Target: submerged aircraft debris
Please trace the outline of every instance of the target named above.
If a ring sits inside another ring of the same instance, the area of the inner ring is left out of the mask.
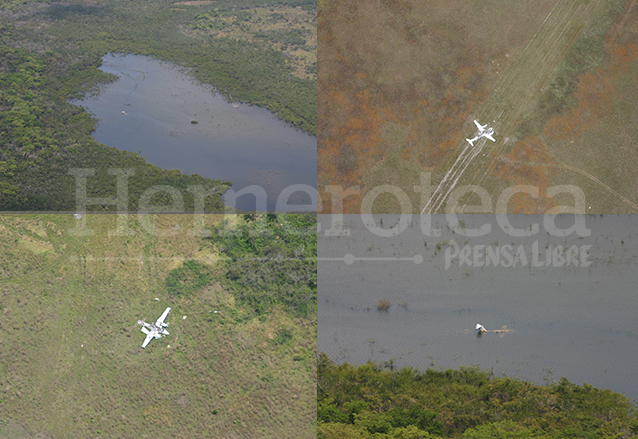
[[[478,331],[477,334],[479,336],[487,332],[504,334],[503,333],[517,332],[515,330],[507,328],[507,325],[504,325],[501,329],[493,330],[487,330],[483,325],[479,324],[477,324],[475,329]]]

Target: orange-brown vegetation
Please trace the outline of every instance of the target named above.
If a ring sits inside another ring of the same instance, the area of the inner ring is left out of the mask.
[[[626,69],[630,63],[638,58],[638,47],[634,42],[619,45],[617,40],[607,37],[605,41],[605,48],[610,56],[610,61],[608,66],[583,73],[578,78],[578,86],[575,96],[577,103],[577,107],[550,120],[543,130],[544,134],[557,140],[564,140],[573,139],[592,127],[613,111],[612,98],[614,94],[614,81]]]
[[[391,151],[396,159],[428,169],[439,169],[454,151],[467,132],[463,124],[471,115],[471,111],[485,99],[496,80],[495,61],[507,62],[506,53],[519,50],[534,32],[529,19],[529,2],[505,6],[496,13],[505,16],[517,15],[524,24],[493,27],[469,19],[458,11],[464,8],[473,16],[484,16],[499,22],[494,11],[476,4],[470,7],[462,0],[435,0],[430,2],[373,0],[366,2],[345,0],[321,4],[318,13],[319,64],[318,79],[318,183],[324,214],[331,211],[330,195],[322,189],[328,185],[339,185],[344,188],[356,185],[361,187],[360,194],[344,199],[344,213],[358,213],[369,184],[377,184],[365,176],[369,170],[388,159]],[[392,125],[406,127],[405,136],[398,141],[385,138],[385,129]],[[413,190],[410,184],[402,189],[408,193]]]
[[[578,84],[574,96],[576,103],[574,107],[550,119],[543,129],[543,136],[558,141],[574,140],[612,114],[614,110],[613,101],[616,94],[616,82],[619,77],[627,72],[631,63],[638,59],[638,46],[634,39],[622,34],[624,26],[638,22],[638,9],[635,0],[618,23],[610,29],[603,43],[610,60],[604,66],[585,72],[578,76]],[[551,199],[544,198],[544,191],[550,184],[551,178],[559,175],[558,169],[561,165],[553,159],[538,137],[528,136],[517,143],[509,154],[498,162],[494,168],[494,173],[512,184],[533,185],[541,189],[541,197],[535,200],[524,194],[519,194],[513,197],[510,203],[510,211],[514,213],[542,213],[552,206]]]
[[[546,190],[550,185],[551,177],[556,175],[556,169],[542,164],[554,164],[555,162],[548,153],[538,137],[527,137],[522,141],[518,142],[506,156],[498,161],[494,168],[494,173],[514,185],[531,185],[540,189],[540,197],[534,200],[529,194],[517,193],[510,199],[508,210],[511,213],[530,214],[544,212],[555,205],[553,201],[544,196]]]

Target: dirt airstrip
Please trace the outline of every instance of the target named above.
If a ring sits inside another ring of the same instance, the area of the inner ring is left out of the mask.
[[[462,185],[473,184],[486,188],[495,202],[501,190],[514,184],[536,185],[542,195],[535,200],[527,195],[514,196],[508,205],[511,212],[542,213],[562,202],[544,195],[548,187],[559,184],[575,184],[583,189],[594,210],[632,209],[638,198],[631,196],[631,183],[614,181],[607,168],[600,169],[601,154],[618,163],[627,163],[633,134],[617,126],[611,143],[629,141],[622,154],[599,141],[582,142],[602,123],[608,123],[617,108],[618,85],[626,81],[636,56],[636,1],[616,2],[623,7],[604,38],[605,63],[580,75],[568,107],[543,122],[539,132],[521,136],[521,123],[536,109],[546,87],[553,81],[566,54],[608,7],[609,2],[580,0],[503,2],[432,1],[425,6],[415,0],[362,2],[345,1],[319,5],[319,138],[318,182],[320,191],[328,185],[359,186],[361,191],[344,199],[343,212],[360,213],[362,199],[375,185],[394,184],[408,195],[414,212],[444,212],[449,195]],[[497,143],[482,141],[477,149],[468,148],[464,138],[474,134],[473,118],[496,128]],[[427,201],[412,189],[423,171],[430,171],[435,191]],[[374,204],[374,211],[397,211],[400,205],[391,195]],[[324,213],[332,211],[330,193],[322,191]]]

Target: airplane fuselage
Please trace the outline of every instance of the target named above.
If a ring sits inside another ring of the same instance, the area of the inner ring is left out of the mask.
[[[492,137],[494,133],[494,129],[491,127],[487,127],[487,125],[483,126],[479,124],[475,119],[474,122],[477,127],[479,131],[476,137],[475,137],[471,139],[465,139],[473,146],[475,141],[479,140],[479,139],[484,137],[494,142],[496,140]]]
[[[141,348],[145,348],[152,338],[158,339],[165,335],[169,335],[169,332],[164,328],[168,327],[168,323],[163,323],[169,313],[171,308],[169,306],[164,312],[160,318],[154,323],[150,324],[140,320],[138,324],[142,325],[142,330],[147,336]]]

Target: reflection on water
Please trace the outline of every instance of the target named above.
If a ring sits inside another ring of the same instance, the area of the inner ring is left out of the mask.
[[[456,368],[475,364],[495,372],[539,382],[565,377],[578,384],[586,383],[624,393],[631,398],[638,399],[638,378],[634,372],[638,360],[638,216],[589,216],[585,219],[592,236],[580,238],[575,232],[563,237],[552,236],[543,226],[543,216],[525,215],[510,217],[514,226],[523,229],[534,223],[540,226],[539,233],[523,238],[512,237],[497,225],[494,216],[473,215],[464,219],[468,228],[490,223],[493,230],[484,237],[468,238],[455,233],[448,226],[444,216],[435,216],[434,227],[440,229],[442,237],[430,237],[423,234],[416,216],[406,230],[393,237],[383,238],[371,233],[359,216],[345,216],[343,228],[349,230],[350,236],[329,237],[319,233],[318,349],[335,361],[361,364],[369,360],[382,362],[394,359],[397,366]],[[562,251],[572,247],[584,250],[586,267],[562,264],[560,257],[556,258],[558,245]],[[506,327],[516,331],[478,335],[475,328],[478,322],[490,330]],[[461,267],[458,257],[450,260],[446,270],[446,256],[464,248],[470,253]],[[557,225],[566,228],[575,222],[573,217],[557,217]],[[485,258],[488,247],[492,254],[501,251],[497,266]],[[396,223],[398,217],[377,217],[386,228]],[[330,229],[330,216],[321,215],[322,230]],[[391,302],[387,312],[378,310],[379,300]],[[502,256],[506,251],[515,256],[511,261]]]
[[[263,187],[268,197],[268,210],[275,210],[277,198],[283,189],[294,184],[301,184],[316,188],[316,138],[299,131],[279,120],[267,110],[249,105],[228,103],[208,87],[197,83],[174,66],[145,56],[109,54],[104,56],[101,70],[119,75],[120,79],[106,87],[100,95],[73,102],[84,107],[99,119],[97,130],[93,135],[97,141],[123,150],[138,152],[151,163],[167,169],[176,169],[214,179],[232,181],[235,192],[253,184]],[[317,210],[307,193],[294,192],[287,203],[299,205],[298,210]],[[252,194],[237,198],[237,208],[244,210],[255,210],[255,200]]]

